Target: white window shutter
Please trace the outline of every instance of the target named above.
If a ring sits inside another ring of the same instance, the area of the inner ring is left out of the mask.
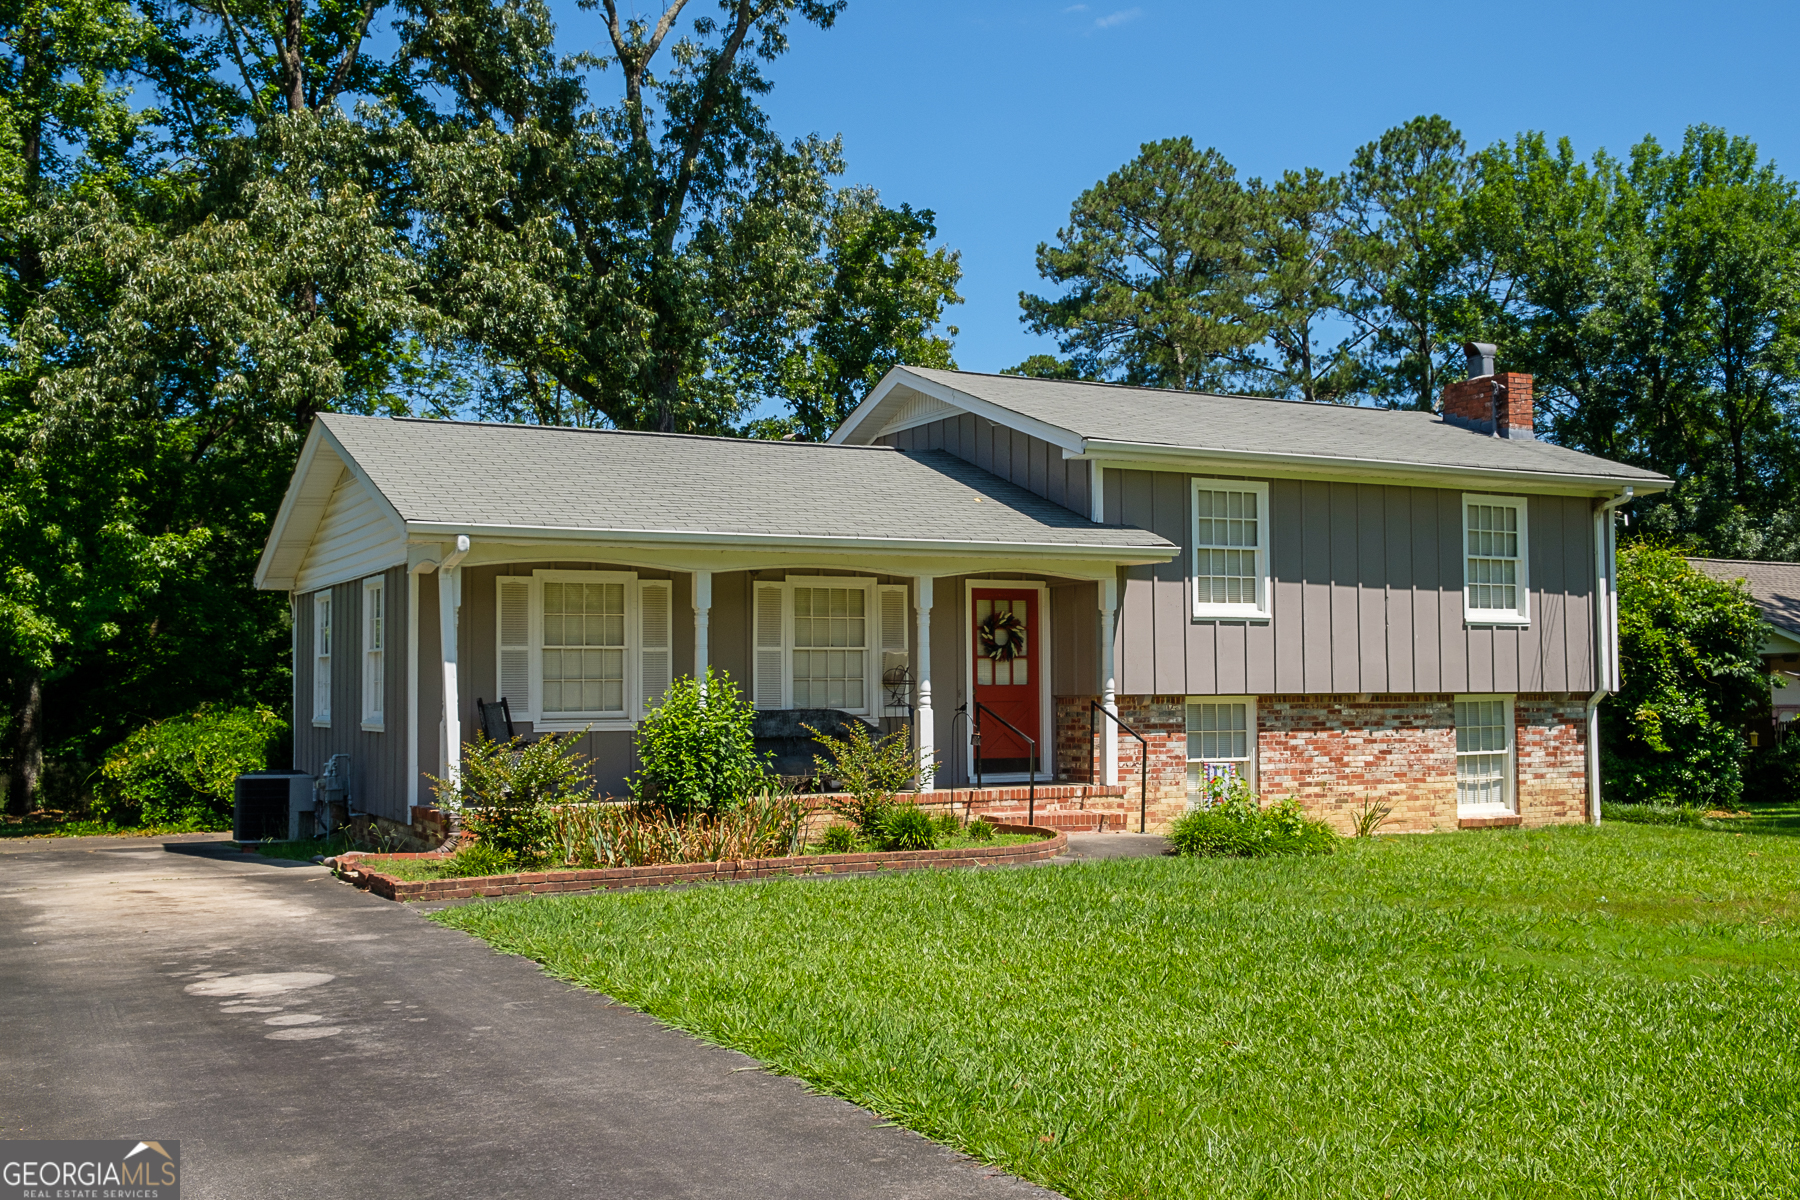
[[[672,604],[671,583],[666,580],[644,580],[639,582],[640,656],[640,712],[646,715],[663,699],[672,681]]]
[[[908,588],[903,585],[881,585],[878,590],[880,670],[877,682],[882,710],[887,715],[904,715],[904,709],[891,707],[886,681],[890,672],[910,666],[909,645],[909,623],[907,619]]]
[[[754,635],[754,704],[757,709],[773,710],[787,707],[786,697],[784,596],[785,585],[778,583],[756,583],[755,588]]]
[[[499,697],[506,699],[514,720],[534,720],[531,692],[531,579],[504,576],[497,579],[498,681]]]

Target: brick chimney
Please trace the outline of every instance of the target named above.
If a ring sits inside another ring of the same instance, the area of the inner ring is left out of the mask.
[[[1470,342],[1463,345],[1468,364],[1468,379],[1447,385],[1442,393],[1441,412],[1445,423],[1500,437],[1535,440],[1532,389],[1533,377],[1527,374],[1495,372],[1496,345]]]

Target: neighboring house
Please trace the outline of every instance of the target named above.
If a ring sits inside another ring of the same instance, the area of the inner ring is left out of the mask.
[[[1771,676],[1771,718],[1778,725],[1800,717],[1800,563],[1700,558],[1688,558],[1689,562],[1703,573],[1723,581],[1743,580],[1753,601],[1758,605],[1768,625],[1760,651]],[[1753,736],[1762,732],[1760,728],[1752,730]]]
[[[474,724],[474,699],[506,696],[521,730],[582,730],[605,787],[621,791],[632,764],[631,731],[670,680],[708,664],[733,676],[761,709],[833,708],[914,729],[943,786],[971,782],[968,708],[984,706],[983,781],[1025,778],[1034,745],[1039,776],[1136,784],[1140,743],[1090,713],[1096,701],[1148,741],[1151,821],[1176,815],[1209,774],[1239,772],[1270,797],[1293,793],[1338,814],[1370,797],[1397,805],[1390,829],[1581,820],[1591,809],[1592,704],[1616,682],[1610,511],[1628,496],[1667,488],[1667,478],[1533,440],[1530,380],[1472,360],[1473,378],[1446,389],[1445,416],[896,367],[826,444],[321,415],[310,433],[256,575],[257,586],[290,591],[295,611],[296,767],[316,773],[330,753],[348,753],[361,806],[400,821],[432,800],[423,773],[446,775]]]

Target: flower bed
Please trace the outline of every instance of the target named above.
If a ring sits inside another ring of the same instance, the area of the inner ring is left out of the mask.
[[[378,860],[440,858],[437,854],[378,855],[360,852],[348,853],[330,860],[341,876],[376,895],[399,901],[441,900],[539,893],[603,890],[677,884],[758,879],[782,875],[822,875],[933,868],[1021,865],[1050,859],[1067,849],[1067,835],[1036,826],[998,825],[996,833],[1033,835],[1033,842],[931,850],[814,855],[591,869],[565,868],[493,876],[411,881],[378,870]]]

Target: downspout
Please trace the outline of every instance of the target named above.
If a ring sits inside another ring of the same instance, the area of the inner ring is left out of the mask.
[[[1632,498],[1634,489],[1628,485],[1622,493],[1602,503],[1595,514],[1596,574],[1595,611],[1596,661],[1597,665],[1596,688],[1587,702],[1587,759],[1586,764],[1589,824],[1597,826],[1601,823],[1601,791],[1598,705],[1605,696],[1617,690],[1620,682],[1617,641],[1616,550],[1615,510]]]

